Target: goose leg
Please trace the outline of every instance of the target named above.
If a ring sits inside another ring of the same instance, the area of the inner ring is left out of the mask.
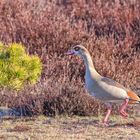
[[[108,124],[108,119],[112,110],[112,108],[111,104],[107,104],[107,112],[105,118],[103,120],[103,124],[107,126]]]
[[[127,112],[126,114],[125,108],[126,110],[129,100],[130,99],[125,99],[125,101],[120,107],[120,111],[119,109],[120,114],[124,117],[128,117],[129,116]]]

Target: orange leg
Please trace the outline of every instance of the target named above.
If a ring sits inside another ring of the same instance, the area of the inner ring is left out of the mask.
[[[103,124],[107,126],[108,124],[108,119],[112,110],[112,108],[111,104],[107,104],[107,113],[103,121]]]
[[[119,111],[122,116],[124,117],[128,117],[129,116],[127,112],[126,114],[126,111],[125,111],[127,107],[129,100],[130,99],[125,99],[125,101],[121,106]]]

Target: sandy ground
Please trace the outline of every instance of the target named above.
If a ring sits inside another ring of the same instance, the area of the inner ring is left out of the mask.
[[[95,140],[107,140],[111,139],[116,140],[139,140],[140,138],[140,124],[138,120],[139,119],[135,120],[133,118],[125,119],[122,118],[118,116],[112,117],[110,122],[110,126],[108,127],[98,126],[98,122],[103,117],[79,117],[75,116],[73,117],[61,116],[53,118],[52,118],[41,116],[38,117],[30,118],[24,118],[8,119],[10,118],[1,119],[0,130],[0,140]]]

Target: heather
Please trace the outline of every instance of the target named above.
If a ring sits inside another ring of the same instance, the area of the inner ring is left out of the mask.
[[[87,47],[92,56],[97,71],[104,76],[109,77],[119,82],[125,86],[139,92],[140,88],[140,43],[139,39],[140,33],[140,4],[139,0],[92,0],[54,0],[50,1],[40,0],[16,0],[12,1],[8,0],[0,0],[0,41],[6,44],[14,42],[23,44],[27,52],[31,55],[38,55],[43,63],[43,68],[40,80],[38,83],[33,86],[26,85],[25,89],[21,90],[17,96],[15,91],[1,88],[1,96],[0,105],[6,105],[17,108],[26,114],[39,114],[54,115],[63,113],[83,115],[94,115],[99,113],[101,108],[105,108],[99,102],[95,100],[87,94],[84,88],[84,78],[85,68],[82,61],[77,57],[66,56],[65,53],[72,45],[81,44]]]

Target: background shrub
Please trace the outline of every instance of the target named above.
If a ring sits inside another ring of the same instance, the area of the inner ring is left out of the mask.
[[[38,79],[41,74],[41,70],[42,68],[40,60],[37,56],[30,56],[27,54],[26,53],[24,47],[20,44],[14,43],[7,46],[6,46],[1,43],[0,46],[0,84],[1,87],[7,87],[15,89],[19,89],[23,87],[26,84],[34,84]]]
[[[46,106],[45,113],[50,114],[46,111],[52,110],[52,112],[58,112],[52,114],[58,114],[67,111],[70,115],[70,109],[72,114],[78,114],[78,109],[80,110],[79,114],[86,115],[92,114],[93,115],[98,114],[98,110],[102,109],[104,110],[102,104],[99,109],[100,103],[89,96],[84,88],[84,78],[85,68],[82,61],[77,57],[63,55],[69,49],[71,45],[77,44],[81,44],[88,48],[94,61],[94,64],[98,72],[103,75],[111,78],[129,88],[131,88],[139,94],[140,88],[140,22],[140,0],[53,0],[49,1],[43,0],[16,0],[12,1],[8,0],[0,0],[0,38],[4,43],[19,42],[25,45],[26,51],[30,54],[37,54],[40,58],[43,64],[43,69],[40,81],[32,87],[23,89],[18,96],[14,98],[11,91],[5,89],[1,89],[0,104],[3,105],[7,104],[11,107],[22,105],[22,106],[27,105],[28,108],[38,107],[42,109],[41,105],[45,102]],[[66,107],[68,103],[71,107],[70,108]],[[60,100],[63,104],[59,105]],[[13,100],[8,96],[11,95]],[[33,111],[37,112],[38,108]],[[2,99],[4,99],[4,103]]]

